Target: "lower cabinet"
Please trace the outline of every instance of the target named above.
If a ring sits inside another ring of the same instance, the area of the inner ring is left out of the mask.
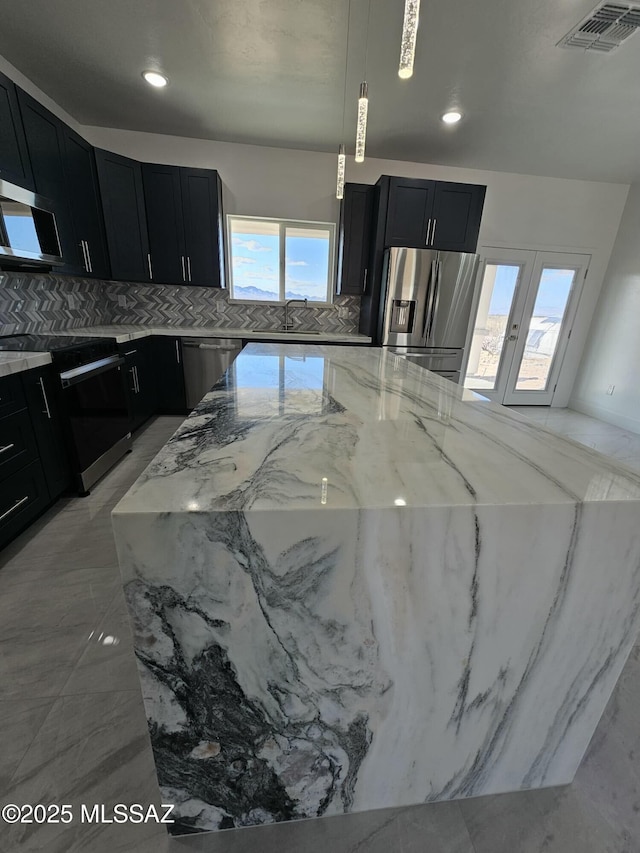
[[[177,337],[158,337],[152,339],[153,371],[154,369],[157,392],[157,409],[159,414],[186,414],[187,410],[181,339]]]
[[[128,391],[130,417],[131,421],[130,427],[132,432],[136,430],[152,416],[157,411],[157,388],[152,349],[152,338],[144,338],[118,345],[119,352],[125,358],[125,367],[126,383]]]
[[[59,380],[51,368],[29,370],[22,375],[22,382],[31,423],[35,436],[38,451],[50,498],[54,500],[71,486],[71,471],[66,446],[59,394]]]
[[[4,546],[45,509],[50,502],[49,495],[42,467],[39,461],[35,460],[10,476],[0,483],[0,547]]]

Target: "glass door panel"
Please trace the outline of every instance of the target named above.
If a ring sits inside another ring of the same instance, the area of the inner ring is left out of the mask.
[[[499,372],[517,286],[522,274],[522,265],[492,262],[486,262],[484,269],[475,323],[464,385],[470,389],[496,390]]]
[[[577,273],[577,269],[559,269],[552,267],[543,267],[532,313],[527,330],[526,339],[515,385],[516,391],[545,391],[548,387],[554,359],[560,342],[560,334]]]

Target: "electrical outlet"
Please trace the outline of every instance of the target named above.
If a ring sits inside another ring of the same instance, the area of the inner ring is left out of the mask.
[[[608,386],[607,391],[606,390],[607,395],[613,395],[615,387],[616,386],[612,384]]]

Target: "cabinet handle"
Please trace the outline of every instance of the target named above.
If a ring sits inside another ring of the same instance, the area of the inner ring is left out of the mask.
[[[187,264],[188,276],[188,280],[190,283],[192,279],[191,272],[191,267],[190,256],[187,256]]]
[[[181,262],[182,270],[183,282],[186,282],[185,260],[185,257],[181,255]]]
[[[87,257],[85,245],[85,241],[81,240],[79,244],[82,250],[83,254],[83,259],[84,267],[86,272],[89,272],[89,269]]]
[[[137,388],[135,376],[135,367],[130,367],[129,370],[131,374],[133,383],[133,387],[131,388],[132,392],[137,394]]]
[[[433,226],[431,238],[431,245],[433,246],[434,245],[436,230],[437,224],[437,220],[435,217],[433,221]]]
[[[92,273],[93,271],[92,267],[92,263],[90,253],[90,249],[88,241],[85,241],[87,259],[88,261],[89,272]]]
[[[0,448],[0,454],[1,454],[9,450],[15,446],[13,442],[11,444],[1,447]]]
[[[45,389],[43,379],[41,376],[38,381],[41,389],[42,394],[45,407],[45,412],[44,412],[47,416],[47,418],[51,420],[51,414]]]
[[[177,363],[181,364],[180,347],[179,341],[177,338],[175,341],[176,357]]]
[[[431,218],[429,218],[427,226],[426,233],[425,245],[430,245],[430,236],[431,222],[432,222]]]
[[[150,280],[153,280],[152,266],[151,257],[150,253],[147,253],[148,266],[149,276]]]
[[[24,503],[30,499],[28,495],[15,502],[13,506],[2,514],[0,517],[0,522],[3,520],[17,509]]]
[[[365,268],[364,275],[363,290],[363,294],[367,293],[366,292],[367,284],[368,272],[368,268]]]
[[[140,393],[140,387],[137,366],[134,366],[134,371],[136,387],[137,390],[136,393]]]

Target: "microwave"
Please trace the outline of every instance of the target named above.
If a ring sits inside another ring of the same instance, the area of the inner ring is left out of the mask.
[[[56,221],[54,204],[48,199],[6,181],[0,180],[0,268],[49,267],[64,264]]]

